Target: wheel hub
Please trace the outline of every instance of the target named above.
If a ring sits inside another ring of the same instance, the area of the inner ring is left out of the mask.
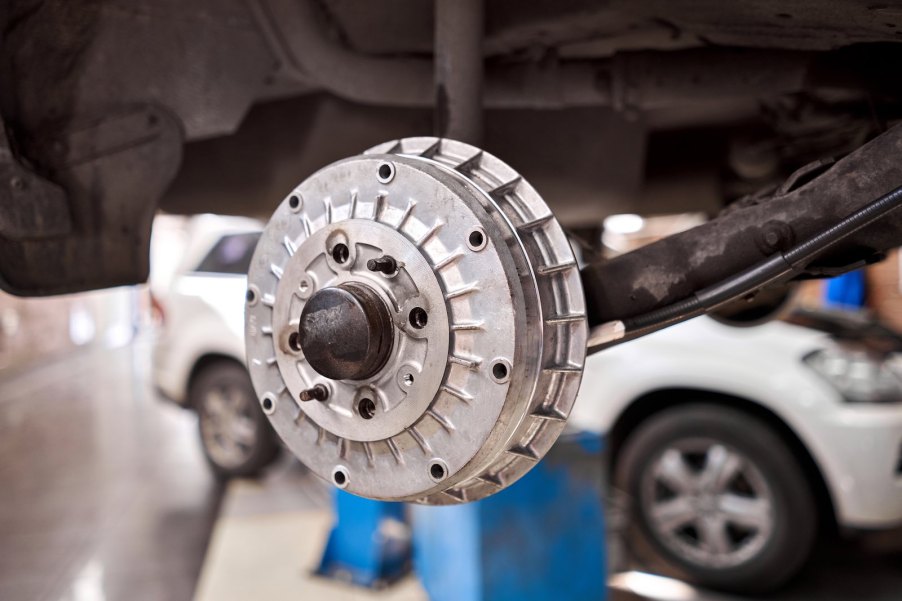
[[[315,472],[351,492],[373,498],[440,504],[475,500],[502,489],[520,477],[542,457],[560,433],[579,387],[586,343],[585,311],[578,270],[566,237],[538,194],[511,168],[479,149],[450,140],[411,138],[373,148],[365,154],[330,165],[301,183],[280,205],[262,235],[249,272],[246,330],[249,370],[265,412],[290,449]]]
[[[386,362],[392,347],[394,329],[387,308],[375,290],[364,284],[348,282],[337,286],[327,287],[313,294],[302,310],[299,327],[299,337],[301,350],[306,360],[317,373],[331,380],[361,380],[374,376]]]

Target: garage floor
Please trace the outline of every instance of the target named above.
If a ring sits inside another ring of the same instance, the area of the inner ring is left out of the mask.
[[[113,350],[89,349],[26,371],[0,373],[0,599],[7,601],[110,600],[165,601],[225,599],[226,590],[242,599],[265,596],[270,600],[307,598],[291,585],[309,581],[305,566],[314,561],[329,525],[327,490],[290,459],[283,462],[261,483],[237,482],[223,489],[209,476],[199,451],[193,415],[158,400],[150,389],[146,346],[139,344]],[[902,536],[901,532],[851,543],[823,545],[805,574],[785,592],[770,598],[778,601],[867,599],[898,600],[902,585]],[[630,574],[615,576],[613,599],[655,598],[712,600],[728,598],[701,592],[674,582]],[[418,584],[410,579],[386,594],[360,597],[356,590],[318,580],[305,589],[313,598],[410,600],[423,598]]]

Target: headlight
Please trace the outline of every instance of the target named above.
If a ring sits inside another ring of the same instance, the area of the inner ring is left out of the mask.
[[[898,355],[879,356],[862,348],[841,345],[813,352],[804,358],[804,362],[826,379],[850,402],[895,402],[902,401],[902,378],[900,378],[902,363]]]

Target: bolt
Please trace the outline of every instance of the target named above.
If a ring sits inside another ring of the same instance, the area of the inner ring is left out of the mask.
[[[329,396],[329,390],[324,384],[318,384],[309,389],[301,391],[299,395],[300,400],[305,402],[313,400],[322,401],[320,402],[327,400]]]
[[[385,255],[376,259],[371,259],[367,261],[367,267],[370,271],[379,272],[387,275],[391,275],[397,272],[398,267],[397,262],[393,257]]]
[[[774,247],[780,242],[780,236],[778,232],[773,230],[767,231],[764,236],[764,240],[767,245]]]

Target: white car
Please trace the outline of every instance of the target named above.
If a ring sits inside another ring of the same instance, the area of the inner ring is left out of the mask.
[[[789,320],[807,327],[779,321],[742,329],[702,317],[590,356],[570,424],[607,434],[613,483],[627,501],[631,518],[627,541],[639,560],[658,571],[716,588],[752,592],[776,588],[798,571],[811,550],[819,525],[833,524],[843,529],[882,529],[902,524],[902,386],[896,366],[900,337],[871,321],[816,312],[795,312]]]
[[[172,276],[167,290],[155,298],[163,322],[153,350],[153,378],[157,389],[167,398],[198,413],[199,434],[206,458],[216,474],[224,477],[257,475],[277,457],[280,445],[268,421],[260,408],[246,369],[244,342],[244,302],[246,291],[246,273],[262,227],[260,222],[250,219],[201,216],[191,220],[181,263]]]

